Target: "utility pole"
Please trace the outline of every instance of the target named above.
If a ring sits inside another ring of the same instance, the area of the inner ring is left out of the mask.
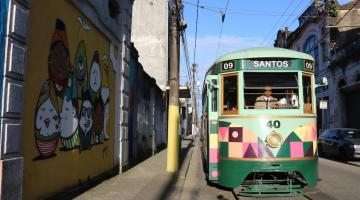
[[[192,105],[192,135],[194,139],[196,135],[197,113],[197,109],[196,111],[197,106],[196,95],[196,85],[195,87],[196,81],[196,73],[197,63],[196,65],[194,62],[192,71],[193,73],[192,91],[193,102]]]
[[[179,95],[179,38],[179,16],[180,12],[178,2],[178,0],[175,0],[172,6],[171,12],[171,39],[170,72],[170,86],[169,97],[168,120],[168,138],[167,161],[167,172],[177,172],[179,167],[179,154],[180,150],[179,141]]]

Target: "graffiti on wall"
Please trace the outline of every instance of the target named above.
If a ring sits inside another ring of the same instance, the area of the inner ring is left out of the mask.
[[[80,40],[77,46],[73,64],[71,61],[65,23],[60,19],[56,19],[55,28],[51,36],[50,48],[48,58],[48,78],[43,82],[38,99],[35,111],[35,118],[34,122],[36,146],[39,154],[35,159],[42,159],[51,157],[56,155],[57,146],[61,144],[60,150],[65,151],[76,149],[81,151],[91,149],[92,146],[100,144],[109,139],[108,129],[109,113],[109,72],[113,65],[114,60],[113,55],[104,54],[100,55],[99,51],[87,52],[84,40]],[[87,63],[89,52],[91,56],[91,63]]]

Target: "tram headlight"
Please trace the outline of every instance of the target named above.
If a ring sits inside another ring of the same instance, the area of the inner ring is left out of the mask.
[[[267,136],[265,141],[268,146],[272,148],[277,148],[281,146],[282,142],[282,138],[281,134],[278,133],[274,131],[273,131]]]

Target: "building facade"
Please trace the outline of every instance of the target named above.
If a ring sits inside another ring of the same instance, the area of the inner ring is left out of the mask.
[[[329,69],[332,79],[329,84],[330,98],[334,100],[333,105],[333,109],[331,109],[332,127],[347,127],[360,129],[360,121],[357,113],[360,112],[360,107],[358,103],[360,99],[360,22],[360,3],[356,4],[355,0],[340,7],[338,15],[343,18],[337,26],[330,29],[331,41],[331,45],[332,45]]]
[[[169,46],[170,44],[169,40],[170,36],[169,18],[170,9],[173,2],[168,0],[138,0],[134,2],[133,11],[132,28],[131,39],[139,53],[139,61],[144,66],[144,70],[152,77],[154,77],[158,86],[165,92],[168,84],[169,60],[170,50]]]
[[[167,118],[164,118],[167,112],[166,105],[166,98],[165,94],[156,83],[155,79],[145,72],[143,67],[138,59],[139,55],[132,42],[131,45],[131,60],[130,65],[129,88],[129,99],[128,122],[129,159],[130,165],[134,165],[159,151],[164,149],[166,147],[167,139],[167,133],[164,124],[167,124]]]
[[[347,127],[346,116],[350,114],[345,112],[344,100],[338,86],[340,75],[334,62],[334,57],[341,48],[336,42],[340,37],[336,38],[334,31],[339,29],[337,27],[347,24],[356,24],[356,20],[359,20],[358,6],[352,8],[355,3],[355,0],[344,5],[339,5],[337,1],[315,0],[304,12],[299,18],[299,26],[294,31],[290,31],[286,28],[283,30],[279,30],[274,45],[276,47],[287,48],[307,53],[313,56],[315,60],[315,74],[317,83],[321,83],[324,76],[328,79],[329,85],[324,87],[316,88],[318,120],[318,129],[319,131],[332,127]],[[327,102],[327,108],[320,110],[320,102]],[[348,79],[348,75],[342,74],[343,80]],[[350,11],[345,17],[344,15],[350,10]]]

